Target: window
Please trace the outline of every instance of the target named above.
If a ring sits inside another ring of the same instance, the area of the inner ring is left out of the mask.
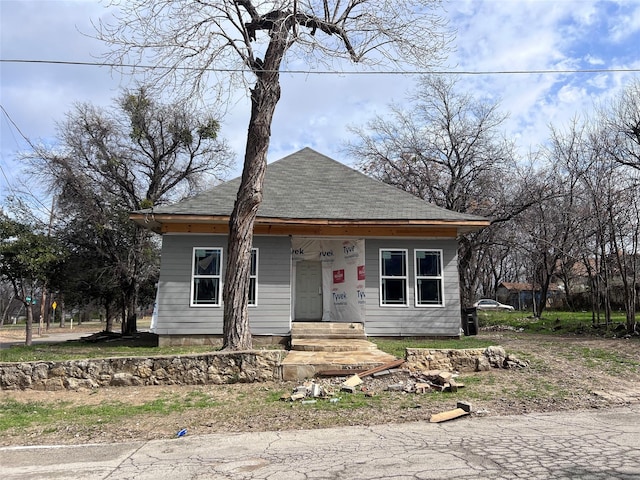
[[[407,305],[407,250],[390,250],[380,249],[380,301],[381,305]]]
[[[193,248],[192,284],[191,301],[191,305],[219,306],[221,302],[221,281],[222,248]]]
[[[442,257],[442,252],[438,250],[415,250],[415,279],[416,283],[415,290],[415,302],[416,306],[424,306],[435,305],[440,306],[444,305],[443,296]]]
[[[251,254],[251,258],[249,286],[249,292],[248,305],[253,306],[257,306],[257,294],[258,272],[258,249],[252,247]]]

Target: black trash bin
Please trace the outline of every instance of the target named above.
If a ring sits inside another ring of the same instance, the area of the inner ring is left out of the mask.
[[[471,307],[467,308],[463,308],[462,313],[462,326],[465,336],[476,335],[478,334],[479,328],[477,310],[475,307]]]

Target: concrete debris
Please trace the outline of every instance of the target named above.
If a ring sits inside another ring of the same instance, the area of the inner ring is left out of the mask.
[[[303,401],[303,403],[315,403],[315,401],[309,401],[306,399],[327,398],[333,396],[333,391],[325,385],[314,382],[307,382],[304,384],[296,387],[291,394],[285,394],[280,397],[280,400],[285,401]]]
[[[388,385],[386,389],[389,391],[404,391],[405,389],[405,384],[403,383],[398,383],[396,384],[392,384]]]

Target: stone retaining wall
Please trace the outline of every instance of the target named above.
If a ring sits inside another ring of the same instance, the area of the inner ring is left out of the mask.
[[[440,349],[406,348],[406,357],[407,365],[410,370],[419,371],[439,370],[465,372],[484,371],[494,368],[513,368],[526,367],[528,364],[505,352],[504,348],[497,346],[491,346],[483,349]]]
[[[73,390],[111,386],[128,386],[188,384],[189,385],[261,382],[281,379],[281,363],[287,352],[280,350],[260,350],[243,352],[215,352],[207,354],[176,356],[150,357],[131,357],[79,360],[55,362],[0,363],[0,390],[23,390],[27,389],[42,390]]]
[[[213,352],[208,354],[148,357],[125,357],[48,362],[0,363],[0,390],[76,390],[84,388],[90,389],[109,386],[178,385],[194,385],[261,382],[282,380],[282,362],[287,352],[283,350],[257,350],[242,352]],[[504,368],[523,367],[527,364],[506,353],[502,347],[489,347],[485,349],[450,350],[406,348],[407,368],[418,371],[441,370],[465,372],[487,370],[491,368]]]

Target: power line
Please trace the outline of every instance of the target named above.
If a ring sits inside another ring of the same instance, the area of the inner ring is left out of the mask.
[[[397,70],[365,71],[306,70],[280,70],[280,73],[311,75],[427,75],[463,75],[470,76],[493,75],[536,75],[559,74],[583,74],[606,73],[640,73],[640,68],[593,68],[591,69],[555,69],[511,70],[479,70],[475,71],[469,70],[417,70],[405,71]],[[86,66],[118,68],[195,71],[199,70],[224,73],[250,73],[251,70],[244,68],[225,68],[209,67],[205,68],[189,67],[174,67],[139,64],[101,63],[95,62],[27,59],[0,59],[0,63],[14,63],[60,65]]]
[[[6,119],[26,142],[33,149],[34,145],[31,141],[22,131],[9,114],[3,105],[0,104],[0,110],[4,115]],[[14,187],[10,181],[6,172],[1,163],[0,166],[0,170],[11,193],[15,197],[19,196]],[[27,189],[27,194],[46,212],[50,212],[47,206],[37,197],[32,193],[31,189]],[[4,155],[0,156],[4,162]],[[35,214],[33,218],[37,218]]]

